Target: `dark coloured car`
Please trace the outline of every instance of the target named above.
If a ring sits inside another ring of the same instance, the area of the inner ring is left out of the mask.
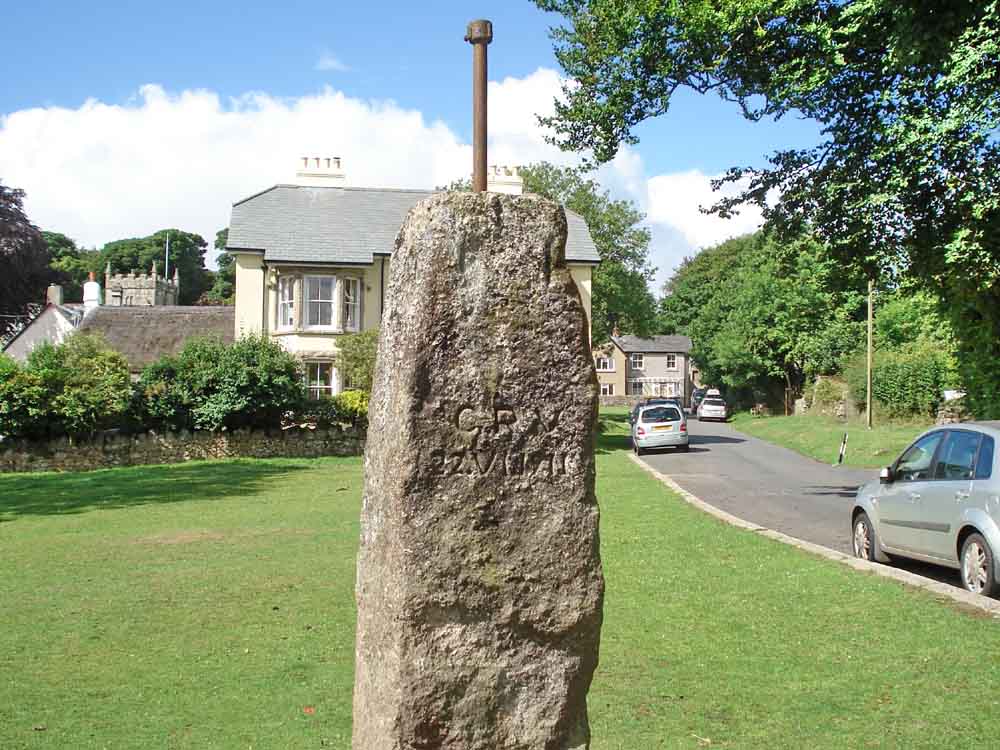
[[[699,387],[692,390],[691,401],[691,408],[692,412],[696,412],[702,400],[706,397],[708,388],[703,387]]]

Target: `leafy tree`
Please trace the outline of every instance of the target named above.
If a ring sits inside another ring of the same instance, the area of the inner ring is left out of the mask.
[[[341,376],[349,382],[352,390],[358,390],[371,393],[376,358],[379,333],[378,329],[369,329],[358,333],[341,336],[337,341],[338,351],[335,358],[335,365]]]
[[[86,281],[90,272],[100,273],[100,253],[95,250],[87,250],[79,247],[72,239],[61,233],[42,230],[42,235],[48,247],[51,259],[50,268],[54,271],[55,283],[61,284],[64,288],[65,299],[70,302],[82,300],[82,286]]]
[[[101,265],[105,267],[109,262],[113,273],[127,273],[131,271],[148,273],[155,262],[160,273],[164,272],[165,248],[168,234],[170,238],[170,267],[168,273],[172,279],[175,269],[179,271],[180,283],[180,304],[193,304],[205,290],[207,280],[204,261],[207,243],[201,236],[175,229],[159,231],[146,237],[120,240],[108,243],[101,249]]]
[[[131,382],[127,362],[121,354],[111,349],[100,335],[79,333],[71,336],[61,345],[53,345],[46,341],[32,351],[26,363],[27,373],[35,378],[43,391],[44,423],[35,427],[33,434],[58,434],[81,435],[118,425],[128,412],[131,399]]]
[[[8,187],[0,183],[0,342],[5,340],[25,323],[32,312],[32,305],[38,306],[44,299],[46,288],[53,276],[49,268],[49,251],[40,231],[28,219],[23,208],[24,191]]]
[[[665,331],[686,333],[694,340],[693,358],[708,381],[735,389],[767,390],[776,383],[796,393],[811,376],[838,371],[842,360],[857,348],[862,338],[863,278],[844,272],[819,243],[807,238],[784,244],[771,235],[759,233],[730,240],[686,260],[666,286],[659,322]]]
[[[635,142],[634,128],[644,120],[666,113],[677,88],[715,93],[738,106],[751,121],[794,114],[819,123],[823,138],[815,147],[783,150],[771,155],[767,168],[735,167],[722,180],[738,183],[743,192],[715,206],[724,216],[746,201],[760,205],[770,226],[791,237],[806,227],[842,258],[891,279],[897,272],[918,280],[943,300],[958,335],[965,383],[974,409],[982,416],[1000,416],[1000,178],[1000,41],[1000,6],[995,2],[900,3],[895,0],[696,0],[680,3],[669,0],[534,0],[541,8],[563,14],[568,24],[553,31],[559,59],[571,79],[551,121],[562,147],[592,150],[597,161],[609,161],[622,143]],[[765,198],[779,196],[772,206]]]
[[[587,224],[602,262],[594,268],[592,295],[592,340],[598,342],[607,341],[616,325],[622,333],[646,336],[653,332],[656,315],[655,300],[647,287],[654,271],[648,261],[649,231],[640,225],[645,216],[629,201],[611,199],[595,180],[589,178],[579,169],[541,162],[521,169],[525,192],[537,194],[558,202],[583,217]]]
[[[161,359],[144,370],[138,384],[141,414],[144,422],[174,428],[217,430],[254,426],[278,426],[283,414],[300,406],[305,396],[300,361],[267,336],[244,336],[230,346],[213,339],[190,339],[179,353]]]
[[[235,258],[226,251],[228,236],[228,227],[217,232],[213,247],[218,253],[216,257],[218,268],[216,272],[206,271],[207,277],[211,282],[209,288],[202,296],[198,303],[217,305],[232,305],[235,301]]]

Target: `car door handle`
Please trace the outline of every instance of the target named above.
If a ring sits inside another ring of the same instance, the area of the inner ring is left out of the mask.
[[[909,496],[912,502],[919,502],[922,496],[918,493],[914,493],[910,492]]]
[[[966,491],[955,491],[955,497],[957,501],[967,500],[970,496],[970,493]]]

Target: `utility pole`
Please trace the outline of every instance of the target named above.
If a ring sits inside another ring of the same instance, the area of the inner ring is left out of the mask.
[[[165,262],[164,273],[163,275],[165,280],[169,281],[169,256],[170,240],[170,236],[169,231],[167,234],[165,252]]]
[[[873,306],[874,284],[872,279],[869,279],[868,286],[868,309],[867,332],[867,362],[866,385],[866,422],[868,430],[872,429],[873,423],[872,407],[873,403],[872,391],[873,383]]]
[[[488,20],[481,19],[469,22],[465,41],[473,44],[473,171],[472,188],[473,192],[486,192],[487,145],[487,46],[493,39],[492,23]]]

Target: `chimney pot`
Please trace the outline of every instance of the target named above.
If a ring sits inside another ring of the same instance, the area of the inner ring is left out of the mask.
[[[63,305],[63,290],[62,285],[52,284],[48,286],[46,295],[47,303],[57,305]]]

